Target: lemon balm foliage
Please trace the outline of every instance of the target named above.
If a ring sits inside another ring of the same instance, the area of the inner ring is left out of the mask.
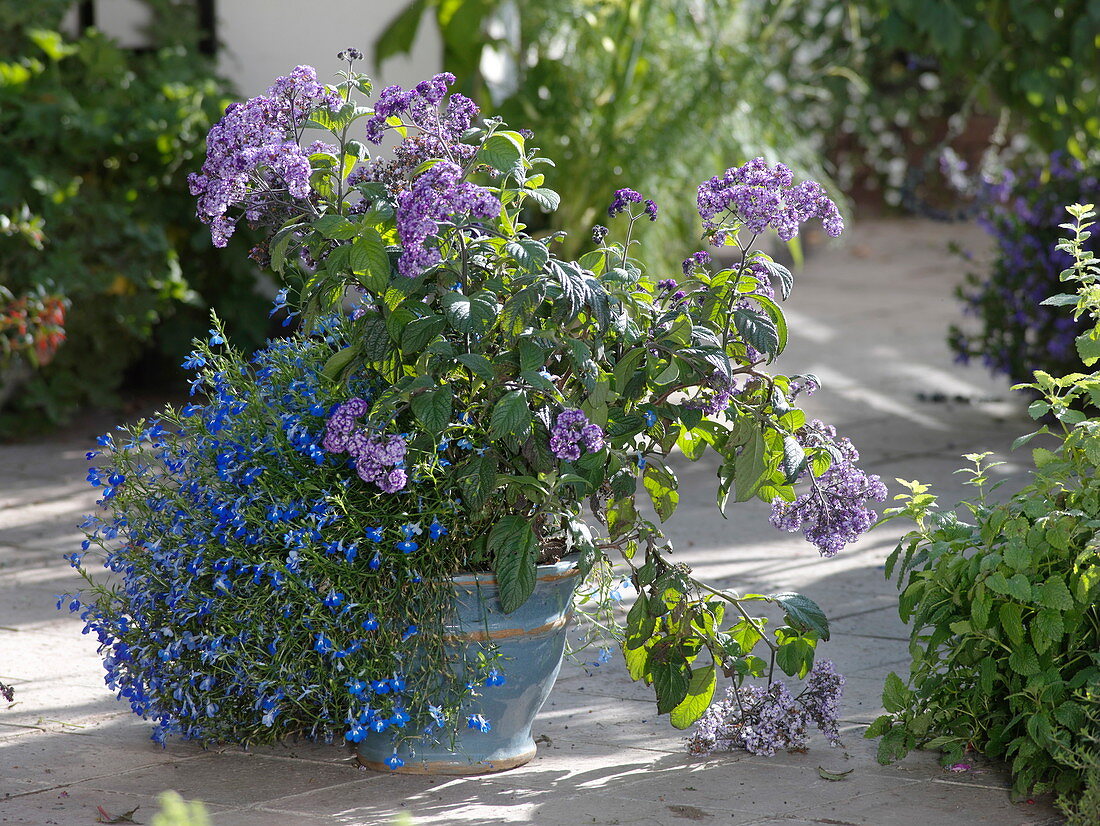
[[[924,484],[908,482],[903,506],[887,513],[914,519],[917,528],[905,535],[887,562],[887,575],[898,579],[901,618],[911,624],[912,663],[908,681],[890,673],[883,689],[884,714],[871,725],[866,736],[882,736],[878,755],[883,762],[899,758],[918,746],[943,748],[946,760],[955,760],[969,747],[1010,763],[1017,792],[1051,788],[1069,795],[1079,790],[1086,777],[1080,751],[1088,744],[1089,719],[1100,682],[1100,551],[1097,516],[1100,511],[1100,421],[1084,412],[1100,403],[1100,374],[1076,372],[1058,378],[1037,370],[1025,388],[1039,396],[1029,407],[1033,417],[1055,422],[1017,440],[1019,446],[1041,434],[1057,438],[1033,449],[1033,481],[1001,504],[987,501],[990,465],[983,454],[967,455],[973,466],[966,470],[977,497],[960,505],[968,522],[953,511],[938,511],[935,497]],[[1092,206],[1070,206],[1073,222],[1061,225],[1071,234],[1058,244],[1071,263],[1060,275],[1063,282],[1075,282],[1078,291],[1047,297],[1047,305],[1073,308],[1072,317],[1089,323],[1073,344],[1087,368],[1100,361],[1100,267],[1089,247]]]
[[[634,189],[607,193],[607,227],[576,260],[563,255],[561,233],[535,237],[522,222],[525,206],[556,207],[533,136],[480,113],[444,72],[409,89],[391,86],[366,106],[371,89],[349,49],[336,85],[323,85],[311,67],[299,67],[260,96],[229,110],[210,135],[207,160],[190,182],[216,246],[249,224],[267,235],[258,257],[285,283],[276,305],[301,317],[301,331],[243,363],[217,325],[186,361],[205,400],[106,441],[108,459],[92,458],[106,513],[89,521],[90,540],[122,581],[72,602],[102,641],[112,683],[159,731],[207,740],[270,739],[295,731],[360,741],[367,732],[389,732],[395,741],[444,740],[461,728],[489,731],[493,723],[469,703],[507,678],[510,666],[488,645],[460,663],[445,643],[451,610],[448,577],[462,571],[495,571],[503,610],[511,613],[533,593],[537,564],[574,554],[593,584],[581,594],[622,646],[631,676],[654,687],[659,712],[684,729],[703,716],[724,676],[737,686],[754,676],[785,697],[775,671],[805,678],[830,627],[819,605],[799,594],[734,594],[696,579],[637,501],[645,496],[663,522],[681,499],[671,454],[719,457],[718,506],[757,499],[776,504],[778,527],[802,533],[829,557],[867,528],[866,501],[886,496],[879,480],[854,469],[855,451],[827,425],[807,421],[794,399],[818,386],[814,378],[770,372],[791,334],[779,303],[792,293],[794,276],[753,246],[768,225],[790,238],[809,220],[835,235],[843,229],[836,207],[813,182],[796,183],[790,168],[756,159],[728,169],[697,190],[706,241],[733,249],[735,264],[716,267],[705,250],[689,255],[680,280],[649,277],[635,255],[660,206]],[[817,703],[771,706],[770,717],[809,714],[828,731],[834,723],[840,679],[824,666],[815,673]],[[613,617],[612,552],[621,556],[638,597],[623,624]],[[781,607],[786,620],[772,629],[749,610],[762,601]],[[398,143],[391,153],[376,149],[391,133]]]

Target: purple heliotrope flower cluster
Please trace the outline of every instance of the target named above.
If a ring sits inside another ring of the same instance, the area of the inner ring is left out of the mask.
[[[810,489],[792,502],[776,499],[773,503],[771,521],[776,528],[792,532],[801,530],[806,539],[816,546],[824,557],[833,557],[849,543],[855,541],[871,527],[877,515],[867,507],[867,500],[885,501],[889,493],[879,476],[866,473],[854,465],[860,456],[848,438],[837,438],[835,428],[814,419],[799,438],[807,448],[830,443],[836,451],[831,465],[819,478],[810,477]]]
[[[500,214],[501,203],[489,190],[464,180],[462,169],[451,161],[440,161],[417,177],[409,190],[399,195],[396,220],[404,251],[398,263],[399,273],[414,279],[443,258],[436,244],[442,222],[458,224],[463,216],[467,215],[482,219],[491,219]]]
[[[711,257],[709,252],[705,251],[698,251],[682,261],[682,270],[685,276],[691,275],[695,270],[704,266],[710,261]]]
[[[716,235],[716,241],[722,241],[722,224],[731,218],[740,222],[754,234],[762,233],[770,225],[784,241],[797,236],[801,224],[814,218],[820,219],[827,234],[835,238],[842,233],[844,225],[838,209],[820,184],[809,180],[794,185],[792,170],[780,162],[772,169],[762,158],[757,158],[739,167],[727,169],[725,173],[701,184],[698,190],[698,208],[706,229]]]
[[[307,198],[310,194],[309,180],[311,169],[308,154],[297,142],[298,132],[311,113],[324,105],[333,108],[341,104],[340,98],[317,81],[316,71],[310,66],[298,66],[287,76],[278,78],[265,94],[250,99],[242,104],[231,104],[220,121],[211,128],[207,142],[207,156],[200,173],[190,175],[188,181],[191,193],[198,197],[197,216],[210,227],[214,246],[224,247],[235,230],[237,218],[228,215],[230,207],[241,206],[248,221],[258,221],[269,211],[287,211],[291,200]]]
[[[468,158],[477,148],[461,144],[461,137],[479,113],[479,107],[470,99],[458,93],[450,95],[445,106],[441,106],[448,93],[448,87],[455,82],[455,75],[445,72],[417,84],[414,88],[407,90],[398,85],[387,87],[380,95],[374,106],[374,114],[366,123],[366,139],[378,145],[382,142],[389,118],[399,118],[403,125],[418,128],[429,141],[424,147],[428,157],[448,157],[457,148],[465,150]]]
[[[844,680],[828,660],[816,665],[808,676],[804,689],[796,698],[781,680],[766,688],[750,685],[727,689],[725,698],[712,704],[696,724],[688,743],[689,752],[695,754],[744,749],[754,754],[770,756],[781,750],[801,750],[807,747],[811,727],[817,727],[833,746],[839,745],[838,718]]]
[[[573,462],[580,457],[582,445],[589,453],[601,450],[605,443],[603,430],[597,425],[590,422],[584,412],[578,409],[568,409],[559,414],[551,431],[550,450],[560,459]]]
[[[626,210],[630,203],[639,203],[644,201],[644,213],[649,217],[650,221],[656,221],[658,210],[656,203],[650,199],[643,199],[642,195],[633,189],[623,188],[616,191],[613,199],[608,209],[608,215],[612,217]]]
[[[408,481],[406,471],[402,468],[406,453],[406,441],[399,435],[384,436],[371,434],[365,429],[358,427],[358,419],[368,411],[368,403],[360,398],[352,398],[340,405],[327,420],[322,446],[329,453],[347,452],[354,460],[357,473],[363,481],[376,484],[384,493],[394,493],[404,488]]]

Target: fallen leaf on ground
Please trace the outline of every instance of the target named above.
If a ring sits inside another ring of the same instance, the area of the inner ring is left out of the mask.
[[[846,779],[855,769],[850,769],[840,772],[832,772],[827,770],[822,767],[818,766],[817,771],[820,777],[823,779],[831,781],[841,781]]]
[[[96,822],[108,824],[114,824],[129,823],[134,824],[139,823],[132,818],[134,814],[140,806],[113,817],[101,806],[96,806],[100,816],[96,818]]]

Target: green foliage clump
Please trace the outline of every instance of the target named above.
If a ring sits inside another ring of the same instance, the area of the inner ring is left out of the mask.
[[[1090,710],[1081,693],[1100,689],[1100,423],[1077,409],[1084,400],[1100,402],[1100,372],[1055,378],[1038,370],[1028,387],[1043,396],[1030,405],[1033,417],[1052,416],[1060,425],[1056,435],[1046,426],[1016,441],[1018,446],[1041,434],[1057,438],[1055,446],[1034,448],[1033,482],[1002,503],[990,503],[987,454],[970,454],[969,483],[978,490],[975,501],[962,503],[975,522],[963,522],[953,511],[939,512],[927,486],[910,481],[904,505],[887,513],[914,519],[917,528],[904,536],[887,561],[887,575],[899,580],[901,618],[912,626],[909,648],[913,657],[908,683],[892,672],[887,679],[882,699],[886,712],[867,730],[867,737],[881,736],[879,759],[887,763],[920,746],[944,749],[946,761],[955,761],[968,747],[1009,762],[1017,792],[1048,788],[1071,794],[1084,783],[1084,770],[1065,756],[1081,743]],[[1077,344],[1087,366],[1100,361],[1100,266],[1086,247],[1091,206],[1071,206],[1073,237],[1058,245],[1076,261],[1061,278],[1078,282],[1078,292],[1048,298],[1051,304],[1075,307],[1075,315],[1091,318],[1094,328],[1080,337]]]
[[[1047,151],[1066,150],[1081,159],[1100,137],[1100,87],[1097,83],[1096,52],[1100,27],[1100,4],[1087,0],[1058,0],[1046,3],[1032,3],[1025,0],[870,0],[872,26],[869,33],[877,42],[877,53],[884,55],[900,50],[929,60],[945,86],[972,89],[988,109],[1006,108],[1016,128],[1028,134],[1038,148]]]
[[[1088,723],[1075,745],[1064,756],[1067,764],[1081,771],[1084,777],[1084,789],[1078,794],[1065,794],[1057,802],[1058,807],[1067,818],[1066,826],[1092,826],[1100,821],[1100,691],[1094,688],[1083,693],[1082,699],[1089,709],[1087,713]]]
[[[30,20],[16,8],[27,4],[0,1],[0,214],[26,209],[42,219],[45,234],[43,250],[6,237],[0,262],[0,282],[18,296],[42,288],[72,301],[66,324],[68,342],[49,366],[31,375],[0,418],[0,434],[63,420],[82,404],[111,404],[126,371],[152,342],[157,341],[169,363],[177,363],[190,339],[203,328],[208,305],[218,305],[227,321],[247,340],[258,341],[266,324],[262,307],[252,293],[256,271],[243,259],[213,258],[187,189],[186,176],[201,160],[204,135],[225,105],[225,88],[206,61],[183,45],[178,27],[171,46],[146,52],[125,51],[92,28],[71,42],[54,30],[31,27],[57,21],[68,4],[57,3],[43,9],[43,20]]]

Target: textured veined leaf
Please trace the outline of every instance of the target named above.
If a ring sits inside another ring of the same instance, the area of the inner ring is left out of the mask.
[[[501,607],[505,613],[511,613],[525,603],[533,592],[537,576],[537,539],[527,518],[517,515],[508,515],[500,519],[490,531],[487,547],[493,557]]]
[[[670,720],[673,726],[679,729],[685,729],[701,718],[709,706],[714,694],[717,683],[716,669],[713,664],[695,669],[692,673],[685,699],[670,712]]]

